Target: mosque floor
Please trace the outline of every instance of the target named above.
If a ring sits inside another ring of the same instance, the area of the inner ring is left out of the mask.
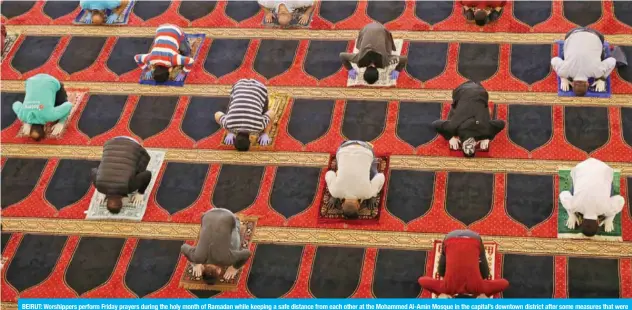
[[[71,23],[79,11],[77,2],[3,1],[1,10],[8,33],[19,35],[1,63],[2,255],[8,259],[2,271],[1,306],[13,308],[18,298],[37,297],[201,297],[430,297],[416,284],[419,276],[433,273],[433,240],[454,229],[471,228],[499,245],[494,272],[512,283],[501,297],[632,297],[632,214],[627,203],[621,214],[622,242],[557,238],[559,167],[570,167],[590,156],[604,161],[621,171],[620,193],[630,201],[632,188],[632,67],[617,69],[611,74],[613,93],[611,99],[557,97],[555,73],[550,70],[550,58],[556,53],[553,42],[577,25],[595,27],[632,59],[632,3],[623,1],[509,1],[499,22],[482,28],[465,24],[457,4],[450,1],[318,2],[309,29],[279,30],[261,26],[263,15],[256,2],[218,1],[137,1],[125,27],[78,26]],[[90,169],[97,166],[104,141],[121,134],[136,137],[147,147],[167,152],[143,218],[140,223],[83,220],[94,190],[89,183]],[[231,291],[188,290],[179,286],[187,262],[179,253],[182,242],[195,242],[201,213],[212,207],[223,207],[239,214],[259,217],[252,246],[254,254]],[[322,223],[318,217],[324,190],[324,175],[331,155],[345,138],[372,141],[376,153],[391,156],[380,218],[372,223]],[[508,124],[492,143],[490,151],[470,160],[448,150],[447,142],[435,135],[429,123],[448,114],[451,90],[468,79],[480,81],[490,91],[491,113]],[[279,118],[273,129],[273,145],[238,154],[222,143],[224,133],[212,119],[213,112],[226,109],[231,85],[241,78],[256,78],[268,84]],[[383,23],[405,42],[402,52],[410,61],[393,89],[346,88],[346,70],[342,69],[338,53],[351,50],[358,30],[372,19]],[[10,105],[24,96],[24,80],[40,72],[54,75],[69,89],[86,92],[61,139],[45,139],[37,144],[17,136],[20,126]],[[184,88],[138,85],[140,72],[132,57],[150,48],[156,26],[167,22],[186,27],[185,32],[207,34]]]

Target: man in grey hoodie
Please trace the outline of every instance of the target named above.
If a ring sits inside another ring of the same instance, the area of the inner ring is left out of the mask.
[[[389,77],[395,81],[398,77],[400,72],[407,64],[407,56],[398,56],[392,55],[392,52],[397,50],[391,33],[380,23],[374,22],[365,26],[360,32],[357,40],[356,47],[359,53],[340,53],[340,57],[345,68],[349,70],[349,77],[354,80],[357,75],[356,70],[352,67],[351,63],[356,63],[359,68],[367,68],[363,76],[365,81],[369,84],[374,84],[379,78],[378,68],[382,69],[388,67],[393,61],[398,60],[398,64]]]
[[[206,212],[202,218],[201,229],[196,246],[191,246],[187,244],[182,244],[181,251],[185,256],[193,264],[193,275],[197,277],[201,276],[205,282],[211,285],[215,283],[220,275],[222,268],[229,267],[223,276],[225,280],[232,280],[250,257],[251,253],[249,249],[241,249],[241,227],[239,219],[229,210],[221,208],[215,208]]]

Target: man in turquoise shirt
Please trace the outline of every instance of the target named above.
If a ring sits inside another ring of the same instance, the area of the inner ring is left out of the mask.
[[[117,20],[129,3],[129,0],[80,0],[80,7],[87,12],[84,22],[88,24],[102,24],[104,21],[108,24],[112,24]],[[108,14],[106,21],[106,14]]]
[[[73,104],[67,101],[67,96],[62,84],[55,78],[47,74],[38,74],[26,80],[25,95],[24,103],[18,101],[13,104],[13,110],[17,115],[18,119],[24,123],[23,129],[23,133],[38,141],[44,138],[44,126],[49,122],[57,122],[52,129],[52,136],[59,135],[64,128],[64,124],[72,108]]]

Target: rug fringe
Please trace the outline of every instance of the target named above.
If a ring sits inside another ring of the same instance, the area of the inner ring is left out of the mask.
[[[601,241],[618,242],[623,242],[623,240],[622,236],[610,236],[596,235],[592,237],[587,237],[580,233],[565,233],[559,234],[558,232],[557,238],[560,239],[574,239],[595,240]]]

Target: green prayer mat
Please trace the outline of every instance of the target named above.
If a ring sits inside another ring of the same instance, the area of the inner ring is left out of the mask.
[[[608,233],[604,231],[604,226],[600,226],[600,229],[594,237],[587,237],[583,235],[579,229],[568,229],[566,226],[566,222],[568,218],[567,210],[565,209],[560,200],[559,204],[558,227],[558,238],[584,238],[615,241],[622,241],[621,213],[617,214],[614,219],[614,230]],[[572,183],[570,168],[562,168],[558,170],[559,182],[559,187],[560,193],[564,191],[570,191]],[[621,173],[619,170],[615,170],[613,180],[614,195],[620,195],[620,183]],[[581,224],[582,215],[576,214]],[[599,218],[600,221],[605,218],[601,215]]]

